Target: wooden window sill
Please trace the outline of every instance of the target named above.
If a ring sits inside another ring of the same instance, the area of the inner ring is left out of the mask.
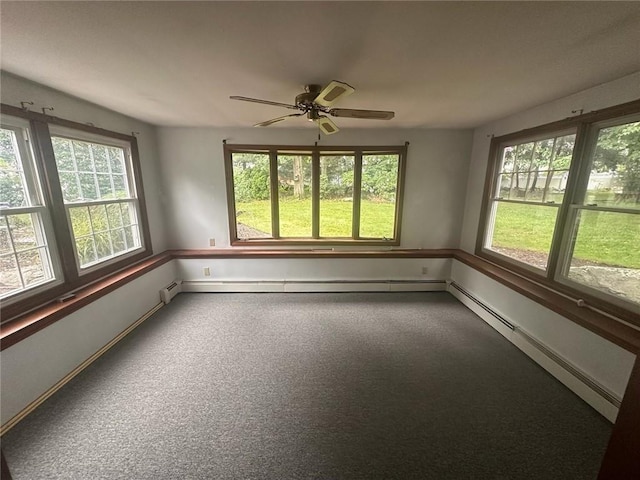
[[[498,282],[633,353],[640,353],[640,330],[591,309],[581,307],[572,299],[474,255],[455,249],[400,249],[380,250],[292,249],[213,248],[209,249],[169,250],[138,263],[76,292],[74,298],[62,303],[53,302],[4,324],[0,328],[0,343],[2,350],[9,347],[133,280],[174,259],[286,259],[333,258],[337,259],[412,258],[453,258],[488,276]]]

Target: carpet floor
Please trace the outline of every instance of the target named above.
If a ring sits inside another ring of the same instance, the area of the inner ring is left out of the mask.
[[[180,294],[2,437],[2,447],[15,480],[60,479],[473,479],[595,479],[611,431],[612,425],[446,292],[430,293],[199,294]]]

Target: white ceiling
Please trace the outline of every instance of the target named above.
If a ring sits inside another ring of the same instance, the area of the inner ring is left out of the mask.
[[[292,112],[276,107],[229,100],[231,94],[291,103],[304,84],[342,80],[354,86],[357,91],[338,105],[344,108],[395,110],[396,118],[390,121],[335,119],[339,127],[472,127],[640,70],[640,2],[240,2],[1,2],[1,69],[156,125],[243,127]],[[308,124],[302,118],[280,123],[294,128]]]

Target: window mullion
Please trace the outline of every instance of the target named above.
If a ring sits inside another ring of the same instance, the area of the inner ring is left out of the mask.
[[[312,238],[317,239],[320,237],[319,232],[319,225],[320,211],[319,207],[320,203],[320,150],[314,149],[312,153]]]
[[[355,240],[360,238],[360,218],[361,196],[362,165],[362,150],[356,150],[354,153],[354,169],[353,192],[353,202],[352,225],[352,236]]]
[[[547,267],[547,278],[551,280],[555,278],[558,271],[562,269],[566,259],[572,256],[567,252],[573,249],[571,237],[574,231],[573,226],[575,219],[575,211],[570,208],[577,202],[580,195],[580,185],[584,176],[584,160],[587,150],[589,128],[587,124],[580,124],[577,130],[573,153],[563,202],[559,208],[556,221],[556,226],[552,240]]]
[[[35,153],[40,160],[43,167],[44,173],[42,178],[46,179],[43,192],[46,198],[45,204],[51,205],[51,217],[56,243],[60,257],[63,274],[66,280],[70,283],[78,279],[78,273],[70,228],[57,169],[49,128],[46,123],[36,120],[31,120],[31,128],[33,133]]]
[[[279,219],[279,208],[278,185],[279,187],[277,164],[277,151],[270,149],[269,154],[270,187],[272,236],[275,239],[280,238]]]

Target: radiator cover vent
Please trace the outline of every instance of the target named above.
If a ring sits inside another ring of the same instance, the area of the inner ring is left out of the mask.
[[[164,288],[160,290],[160,296],[161,300],[164,304],[168,304],[176,295],[182,291],[182,280],[175,280]]]

